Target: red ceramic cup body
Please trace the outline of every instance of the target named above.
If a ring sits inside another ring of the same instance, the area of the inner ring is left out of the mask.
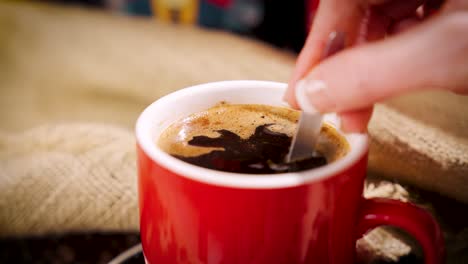
[[[156,143],[159,135],[166,127],[181,118],[209,108],[222,101],[235,104],[265,104],[275,106],[284,106],[282,99],[287,84],[259,81],[225,81],[227,82],[210,83],[183,89],[162,98],[150,105],[141,115],[136,126],[139,178],[140,230],[144,253],[148,263],[239,264],[283,263],[287,264],[318,263],[349,264],[354,262],[357,232],[364,232],[366,227],[361,224],[363,199],[362,195],[366,169],[368,146],[367,136],[363,134],[343,134],[350,146],[350,152],[342,159],[322,167],[301,172],[271,175],[251,175],[230,173],[201,168],[176,159],[159,149]],[[334,115],[325,117],[332,124],[338,126]]]

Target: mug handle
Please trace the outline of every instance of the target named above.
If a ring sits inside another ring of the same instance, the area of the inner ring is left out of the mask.
[[[361,238],[365,233],[371,229],[384,225],[389,225],[401,228],[414,237],[420,244],[423,250],[426,264],[438,264],[445,263],[445,249],[443,235],[439,226],[433,217],[426,211],[409,203],[400,202],[396,200],[379,198],[363,199],[358,220],[357,235],[357,239]]]

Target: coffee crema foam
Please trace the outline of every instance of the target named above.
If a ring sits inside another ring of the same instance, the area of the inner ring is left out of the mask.
[[[161,149],[171,155],[190,157],[202,155],[210,152],[214,150],[223,150],[222,148],[194,146],[187,143],[197,136],[206,136],[212,138],[219,137],[219,130],[228,130],[238,135],[243,139],[247,139],[254,133],[256,128],[263,125],[272,124],[267,128],[274,132],[282,133],[290,137],[292,137],[297,127],[297,123],[300,115],[300,111],[282,107],[254,104],[230,104],[222,102],[204,111],[198,112],[190,115],[177,121],[164,130],[160,136],[157,143]],[[345,139],[330,125],[324,124],[318,141],[316,150],[326,158],[328,163],[336,160],[344,156],[349,150],[349,145]]]

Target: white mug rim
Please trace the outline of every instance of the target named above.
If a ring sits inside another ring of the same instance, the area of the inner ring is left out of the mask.
[[[367,154],[368,148],[368,138],[366,134],[360,133],[355,133],[345,134],[339,128],[337,129],[347,140],[350,146],[350,150],[343,158],[323,166],[309,170],[297,172],[276,174],[264,174],[260,175],[235,173],[219,171],[205,168],[190,164],[176,158],[165,152],[156,145],[156,138],[153,138],[152,132],[155,122],[155,109],[159,107],[166,108],[172,103],[174,107],[178,106],[173,104],[179,98],[191,96],[202,91],[205,92],[221,93],[223,89],[244,89],[247,87],[252,87],[266,89],[280,89],[284,91],[288,84],[276,82],[251,80],[237,80],[230,81],[212,82],[188,87],[179,90],[162,97],[151,104],[141,113],[136,123],[135,131],[137,143],[141,149],[152,161],[165,168],[181,176],[195,181],[213,185],[235,188],[252,189],[266,189],[285,188],[299,186],[337,176],[360,161]],[[207,105],[206,109],[210,107],[212,105]]]

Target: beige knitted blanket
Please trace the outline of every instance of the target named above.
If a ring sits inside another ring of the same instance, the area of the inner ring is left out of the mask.
[[[57,8],[34,4],[2,3],[0,10],[0,236],[39,235],[53,232],[88,231],[138,231],[138,219],[133,124],[140,111],[158,97],[185,86],[211,81],[234,79],[257,79],[287,81],[294,62],[294,55],[251,40],[224,33],[159,23],[151,19],[128,18],[86,10]],[[396,99],[378,106],[370,126],[371,144],[370,167],[371,174],[401,181],[428,190],[437,192],[462,202],[468,202],[468,98],[445,93],[425,93]],[[448,244],[450,263],[468,263],[468,216],[464,216],[467,206],[454,200],[442,198],[391,182],[373,179],[367,182],[365,196],[370,197],[389,197],[417,202],[432,210],[444,226]],[[381,228],[370,233],[357,244],[363,262],[386,259],[395,261],[417,247],[401,233]]]

